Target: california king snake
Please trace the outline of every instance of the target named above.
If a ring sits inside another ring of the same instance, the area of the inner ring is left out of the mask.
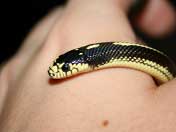
[[[66,53],[59,56],[53,63],[49,68],[48,72],[50,77],[54,79],[61,79],[65,78],[85,72],[88,72],[100,69],[108,68],[113,67],[125,67],[134,69],[142,71],[152,76],[156,81],[160,83],[164,83],[172,79],[176,76],[176,67],[174,63],[168,56],[161,52],[157,50],[150,47],[138,44],[126,42],[102,42],[100,43],[91,44],[78,48],[74,49]]]

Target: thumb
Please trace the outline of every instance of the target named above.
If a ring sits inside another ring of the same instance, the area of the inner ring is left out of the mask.
[[[170,33],[175,29],[176,23],[176,14],[173,7],[172,6],[169,2],[170,1],[164,0],[149,0],[146,4],[145,9],[141,12],[139,16],[138,15],[134,21],[138,28],[139,28],[149,35],[153,36],[154,37],[161,37]]]

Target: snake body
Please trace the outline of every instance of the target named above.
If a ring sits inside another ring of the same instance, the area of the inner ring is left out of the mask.
[[[48,72],[50,77],[54,79],[60,79],[68,77],[85,72],[88,72],[100,69],[112,67],[125,67],[134,69],[142,71],[149,74],[150,75],[155,78],[157,82],[162,83],[166,82],[172,79],[176,76],[176,67],[174,63],[168,56],[161,52],[157,50],[150,47],[133,43],[123,42],[104,42],[100,43],[91,44],[75,49],[74,49],[58,57],[49,68]]]

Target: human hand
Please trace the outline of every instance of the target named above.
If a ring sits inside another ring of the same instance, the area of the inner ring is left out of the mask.
[[[142,72],[130,69],[122,68],[116,68],[96,71],[61,81],[50,81],[47,73],[48,67],[57,56],[71,49],[91,43],[107,41],[123,41],[136,42],[136,37],[132,29],[127,18],[127,10],[131,4],[131,0],[126,1],[120,0],[96,0],[92,1],[70,0],[67,6],[55,10],[37,25],[26,40],[19,51],[2,69],[0,77],[0,132],[15,132],[20,131],[27,132],[54,131],[71,132],[105,131],[112,132],[117,131],[122,132],[148,132],[165,132],[176,131],[176,105],[175,101],[176,89],[176,81],[173,80],[159,87],[156,86],[152,78],[148,75]],[[166,0],[156,1],[150,3],[153,7],[149,8],[137,22],[138,26],[147,33],[155,36],[167,33],[172,27],[175,20],[173,10]],[[150,19],[150,14],[162,15],[158,8],[164,8],[165,18],[158,23],[158,17],[151,17],[156,19]],[[157,25],[153,26],[156,22]]]

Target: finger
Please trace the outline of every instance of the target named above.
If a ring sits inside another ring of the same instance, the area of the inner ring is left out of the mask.
[[[56,20],[58,21],[59,17],[61,17],[61,14],[63,10],[60,6],[60,8],[55,9],[44,18],[37,24],[36,25],[31,31],[29,35],[25,40],[22,45],[22,46],[17,53],[11,60],[8,64],[7,66],[12,67],[10,66],[17,65],[16,70],[11,71],[12,74],[11,75],[12,78],[17,78],[18,75],[24,71],[22,70],[26,67],[25,66],[29,64],[32,57],[36,54],[47,37],[47,36]],[[11,69],[10,67],[9,69]],[[15,77],[12,77],[13,76]]]
[[[84,1],[78,0],[76,1],[70,1],[70,2],[64,12],[62,19],[55,25],[46,42],[43,46],[41,51],[35,59],[31,70],[31,77],[34,76],[38,78],[42,78],[46,81],[48,79],[48,75],[46,73],[48,67],[57,56],[69,50],[91,43],[101,42],[108,41],[124,41],[135,42],[136,38],[129,23],[126,15],[125,8],[118,8],[118,2],[113,0],[107,1],[108,0]],[[126,69],[125,72],[127,74],[134,74],[139,72],[143,77],[139,78],[143,83],[148,84],[153,83],[151,77],[144,73],[138,71]],[[133,77],[132,81],[135,85],[136,80]],[[104,70],[96,72],[93,74],[98,74]],[[109,76],[113,78],[111,70],[109,69],[111,73]],[[125,76],[124,79],[128,79]]]
[[[149,0],[148,4],[145,7],[145,8],[142,13],[140,13],[139,17],[138,15],[135,21],[137,26],[142,30],[149,35],[153,36],[154,37],[161,37],[168,34],[174,30],[176,25],[176,14],[173,7],[172,6],[169,2],[168,0]]]

